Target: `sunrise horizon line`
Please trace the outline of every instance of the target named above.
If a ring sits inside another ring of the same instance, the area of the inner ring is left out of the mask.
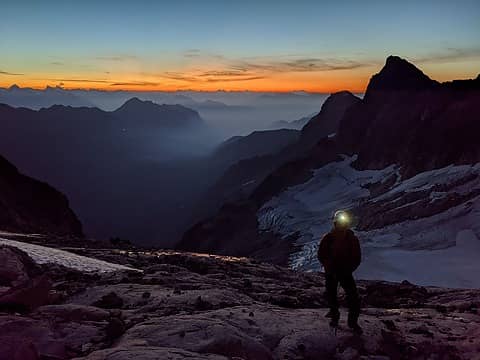
[[[123,88],[119,89],[97,88],[68,87],[57,85],[33,86],[23,86],[13,83],[11,85],[5,86],[0,86],[0,90],[9,90],[16,87],[16,88],[26,90],[30,89],[31,90],[44,91],[48,89],[59,89],[67,91],[94,91],[110,93],[119,92],[128,92],[151,93],[159,92],[166,93],[189,92],[193,92],[214,93],[218,92],[233,93],[244,93],[248,92],[253,93],[297,93],[320,94],[331,94],[346,91],[356,94],[362,94],[366,91],[366,87],[362,90],[358,89],[354,90],[346,88],[331,90],[321,90],[317,91],[313,90],[298,89],[286,90],[256,90],[246,89],[242,90],[234,89],[218,89],[214,90],[200,89],[195,89],[191,88],[187,89],[133,89]]]

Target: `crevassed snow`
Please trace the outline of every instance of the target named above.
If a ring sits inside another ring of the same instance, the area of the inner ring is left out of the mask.
[[[377,230],[357,233],[362,243],[363,261],[356,274],[358,278],[398,281],[404,280],[423,285],[435,285],[451,287],[480,287],[480,244],[480,195],[434,216],[397,223]],[[261,227],[273,229],[283,235],[288,235],[296,232],[300,234],[299,243],[301,250],[291,255],[290,264],[292,268],[309,271],[321,269],[316,257],[317,246],[322,235],[330,230],[332,215],[336,210],[351,208],[363,198],[371,195],[364,185],[377,182],[396,174],[397,182],[390,191],[373,200],[387,199],[395,194],[430,188],[437,184],[448,184],[472,174],[476,176],[474,180],[455,187],[447,192],[436,192],[431,194],[432,201],[448,196],[452,192],[463,194],[480,187],[480,164],[472,165],[452,166],[425,172],[401,182],[396,166],[391,166],[382,170],[357,171],[350,166],[355,157],[329,164],[315,171],[314,177],[306,183],[290,188],[264,205],[257,214]]]
[[[377,201],[390,197],[403,191],[407,192],[425,190],[430,188],[439,183],[447,183],[456,179],[470,172],[476,173],[480,173],[480,163],[473,165],[452,165],[442,168],[420,173],[413,177],[402,182],[391,190],[383,195],[376,198]]]
[[[110,272],[120,270],[131,270],[138,271],[138,270],[122,265],[110,263],[102,260],[87,257],[75,254],[67,251],[18,241],[0,238],[0,245],[4,244],[18,248],[28,254],[36,262],[40,264],[51,263],[55,263],[70,268],[86,272]]]
[[[369,190],[362,186],[367,184],[381,181],[385,178],[398,172],[394,166],[381,170],[358,171],[350,166],[357,157],[345,157],[343,161],[329,164],[315,171],[314,176],[306,183],[290,188],[268,202],[260,209],[257,215],[261,228],[273,227],[271,219],[276,217],[274,231],[286,235],[296,232],[302,234],[298,242],[303,248],[291,257],[291,266],[296,269],[309,270],[318,269],[319,265],[316,259],[316,249],[318,240],[322,235],[330,230],[332,216],[336,210],[351,208],[360,198],[369,196]]]

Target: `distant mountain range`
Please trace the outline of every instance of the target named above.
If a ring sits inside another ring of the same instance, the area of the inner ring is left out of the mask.
[[[213,185],[230,166],[253,156],[270,156],[297,140],[301,132],[293,130],[261,131],[245,136],[235,137],[220,144],[210,155],[207,150],[213,147],[216,140],[209,127],[196,111],[180,105],[159,105],[154,102],[131,98],[114,111],[106,111],[91,107],[77,107],[58,105],[36,110],[0,104],[0,153],[4,154],[29,175],[52,184],[68,195],[73,207],[78,213],[88,235],[101,238],[119,236],[144,244],[160,244],[167,246],[180,236],[191,216],[193,204],[202,204],[198,197],[209,195],[207,189]],[[194,218],[203,217],[211,212],[211,208],[201,206],[194,211]],[[221,107],[220,103],[205,100],[205,105]],[[62,89],[46,89],[47,91],[64,93]],[[10,91],[26,91],[14,87]]]
[[[340,208],[350,209],[357,218],[357,227],[368,258],[359,270],[362,277],[395,280],[405,278],[419,282],[458,286],[479,286],[475,279],[453,263],[443,264],[444,259],[462,256],[468,259],[469,248],[478,254],[480,241],[480,228],[474,219],[480,215],[480,175],[476,164],[480,162],[480,148],[477,141],[480,130],[480,78],[441,83],[432,80],[412,64],[396,56],[388,58],[382,70],[372,77],[363,100],[345,92],[333,94],[324,104],[320,113],[305,126],[296,144],[286,146],[278,155],[243,160],[225,173],[231,179],[249,174],[235,182],[220,180],[220,184],[229,184],[228,194],[233,194],[250,180],[251,188],[238,197],[224,195],[224,204],[215,216],[198,223],[186,232],[178,248],[257,257],[303,269],[315,269],[319,266],[315,256],[318,239],[331,227],[331,213]],[[405,268],[401,261],[402,256],[416,257],[412,261],[435,261],[435,255],[451,275],[429,272],[420,277],[418,271]],[[447,249],[444,257],[434,249]],[[220,187],[217,192],[225,194],[224,188]],[[388,264],[388,270],[382,264]]]
[[[197,128],[205,125],[203,120],[196,111],[180,105],[159,105],[151,101],[143,101],[135,97],[126,102],[112,113],[116,117],[120,120],[119,124],[132,131],[145,128],[151,130],[155,128],[167,128],[171,129],[182,128]]]
[[[42,89],[22,88],[14,85],[9,88],[0,88],[0,102],[15,107],[24,107],[37,110],[55,105],[60,105],[78,107],[94,107],[107,111],[113,111],[117,109],[130,99],[135,97],[143,101],[151,101],[157,104],[180,105],[198,111],[200,115],[212,129],[216,131],[217,142],[236,135],[246,135],[257,130],[279,128],[276,126],[272,127],[272,122],[280,118],[285,120],[297,119],[313,112],[317,112],[327,95],[312,93],[268,93],[241,91],[235,92],[218,91],[214,92],[188,91],[160,92],[110,91],[71,89],[66,89],[59,87],[49,87]],[[301,128],[293,123],[296,129]]]
[[[238,161],[254,157],[277,153],[288,145],[297,141],[300,135],[300,131],[287,129],[256,131],[246,136],[236,136],[229,139],[219,145],[211,156],[212,160],[221,163],[231,165],[238,162]]]
[[[192,186],[179,162],[192,152],[193,146],[198,152],[197,137],[208,137],[209,129],[197,112],[180,105],[161,105],[133,98],[116,110],[109,112],[94,108],[57,105],[36,111],[24,108],[16,108],[6,105],[0,105],[0,152],[28,175],[49,183],[69,196],[72,206],[80,217],[88,235],[102,238],[116,236],[147,242],[154,242],[163,234],[174,239],[171,232],[176,228],[175,221],[182,221],[180,216],[173,216],[184,201],[194,197],[196,183]],[[168,219],[172,216],[171,227],[158,227],[158,219]],[[187,166],[195,173],[195,164],[192,160]]]
[[[236,142],[237,137],[230,140],[239,145],[245,144],[250,151],[251,157],[242,156],[237,159],[240,161],[231,161],[229,165],[205,194],[197,207],[202,210],[194,212],[198,221],[199,214],[213,214],[224,204],[248,198],[251,194],[267,176],[280,166],[294,159],[301,158],[320,140],[329,136],[336,131],[346,109],[361,99],[348,92],[341,92],[331,95],[325,102],[320,112],[312,118],[306,126],[298,133],[286,130],[279,130],[256,132],[257,136],[239,137],[243,142]],[[270,144],[276,144],[281,145],[281,139],[289,139],[282,147],[277,146],[267,151],[261,151],[252,155],[252,149],[264,148]],[[234,152],[223,154],[224,158]],[[256,139],[256,145],[251,143]],[[278,136],[278,141],[273,139]],[[293,171],[292,176],[297,175]],[[290,136],[295,133],[295,137]],[[288,134],[288,138],[284,136]]]
[[[315,114],[311,114],[311,115],[306,116],[299,119],[290,121],[282,120],[275,121],[270,125],[271,129],[290,129],[299,130],[303,128],[310,120]]]
[[[252,106],[277,104],[282,101],[288,105],[294,104],[309,104],[314,99],[320,99],[325,95],[310,93],[267,93],[245,92],[224,92],[220,91],[214,92],[187,91],[163,92],[105,91],[97,90],[65,89],[59,86],[55,87],[48,86],[44,89],[35,89],[13,85],[8,88],[0,88],[0,102],[16,107],[25,107],[37,110],[41,108],[56,105],[61,105],[79,107],[97,107],[104,110],[113,110],[119,107],[127,100],[135,97],[161,104],[179,104],[197,110],[247,110]]]

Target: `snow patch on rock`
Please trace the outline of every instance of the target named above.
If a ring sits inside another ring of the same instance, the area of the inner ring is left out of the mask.
[[[67,251],[28,243],[0,238],[0,245],[6,245],[15,247],[25,252],[36,262],[40,264],[55,263],[70,268],[86,272],[111,272],[121,270],[137,270],[123,265],[115,264],[100,260],[79,255]]]

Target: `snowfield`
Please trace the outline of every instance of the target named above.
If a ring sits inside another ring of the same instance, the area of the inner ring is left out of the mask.
[[[315,171],[313,178],[303,184],[290,188],[264,205],[257,214],[261,227],[272,229],[283,235],[298,233],[300,237],[297,242],[301,249],[290,257],[290,266],[295,269],[310,271],[320,270],[320,265],[315,257],[319,240],[332,227],[331,218],[336,210],[353,208],[366,198],[375,203],[420,190],[430,190],[430,203],[455,194],[473,194],[468,200],[434,215],[398,222],[378,229],[367,231],[356,231],[361,241],[363,253],[363,261],[356,273],[357,278],[396,281],[407,280],[415,284],[466,288],[480,287],[480,220],[480,195],[475,196],[474,190],[480,189],[480,164],[472,165],[452,166],[421,173],[409,179],[402,181],[397,167],[393,166],[380,170],[358,171],[350,166],[356,157],[345,157],[343,161],[329,164]],[[392,176],[396,177],[396,182],[388,191],[376,197],[372,196],[365,185],[380,182]],[[444,186],[448,190],[431,191],[433,185],[440,189]],[[415,201],[397,207],[411,206]],[[396,197],[392,202],[400,198]]]
[[[86,272],[111,272],[119,270],[131,270],[138,271],[138,270],[125,266],[79,255],[66,251],[34,244],[0,238],[0,245],[7,245],[15,247],[25,252],[36,262],[40,264],[55,263],[70,268]]]

